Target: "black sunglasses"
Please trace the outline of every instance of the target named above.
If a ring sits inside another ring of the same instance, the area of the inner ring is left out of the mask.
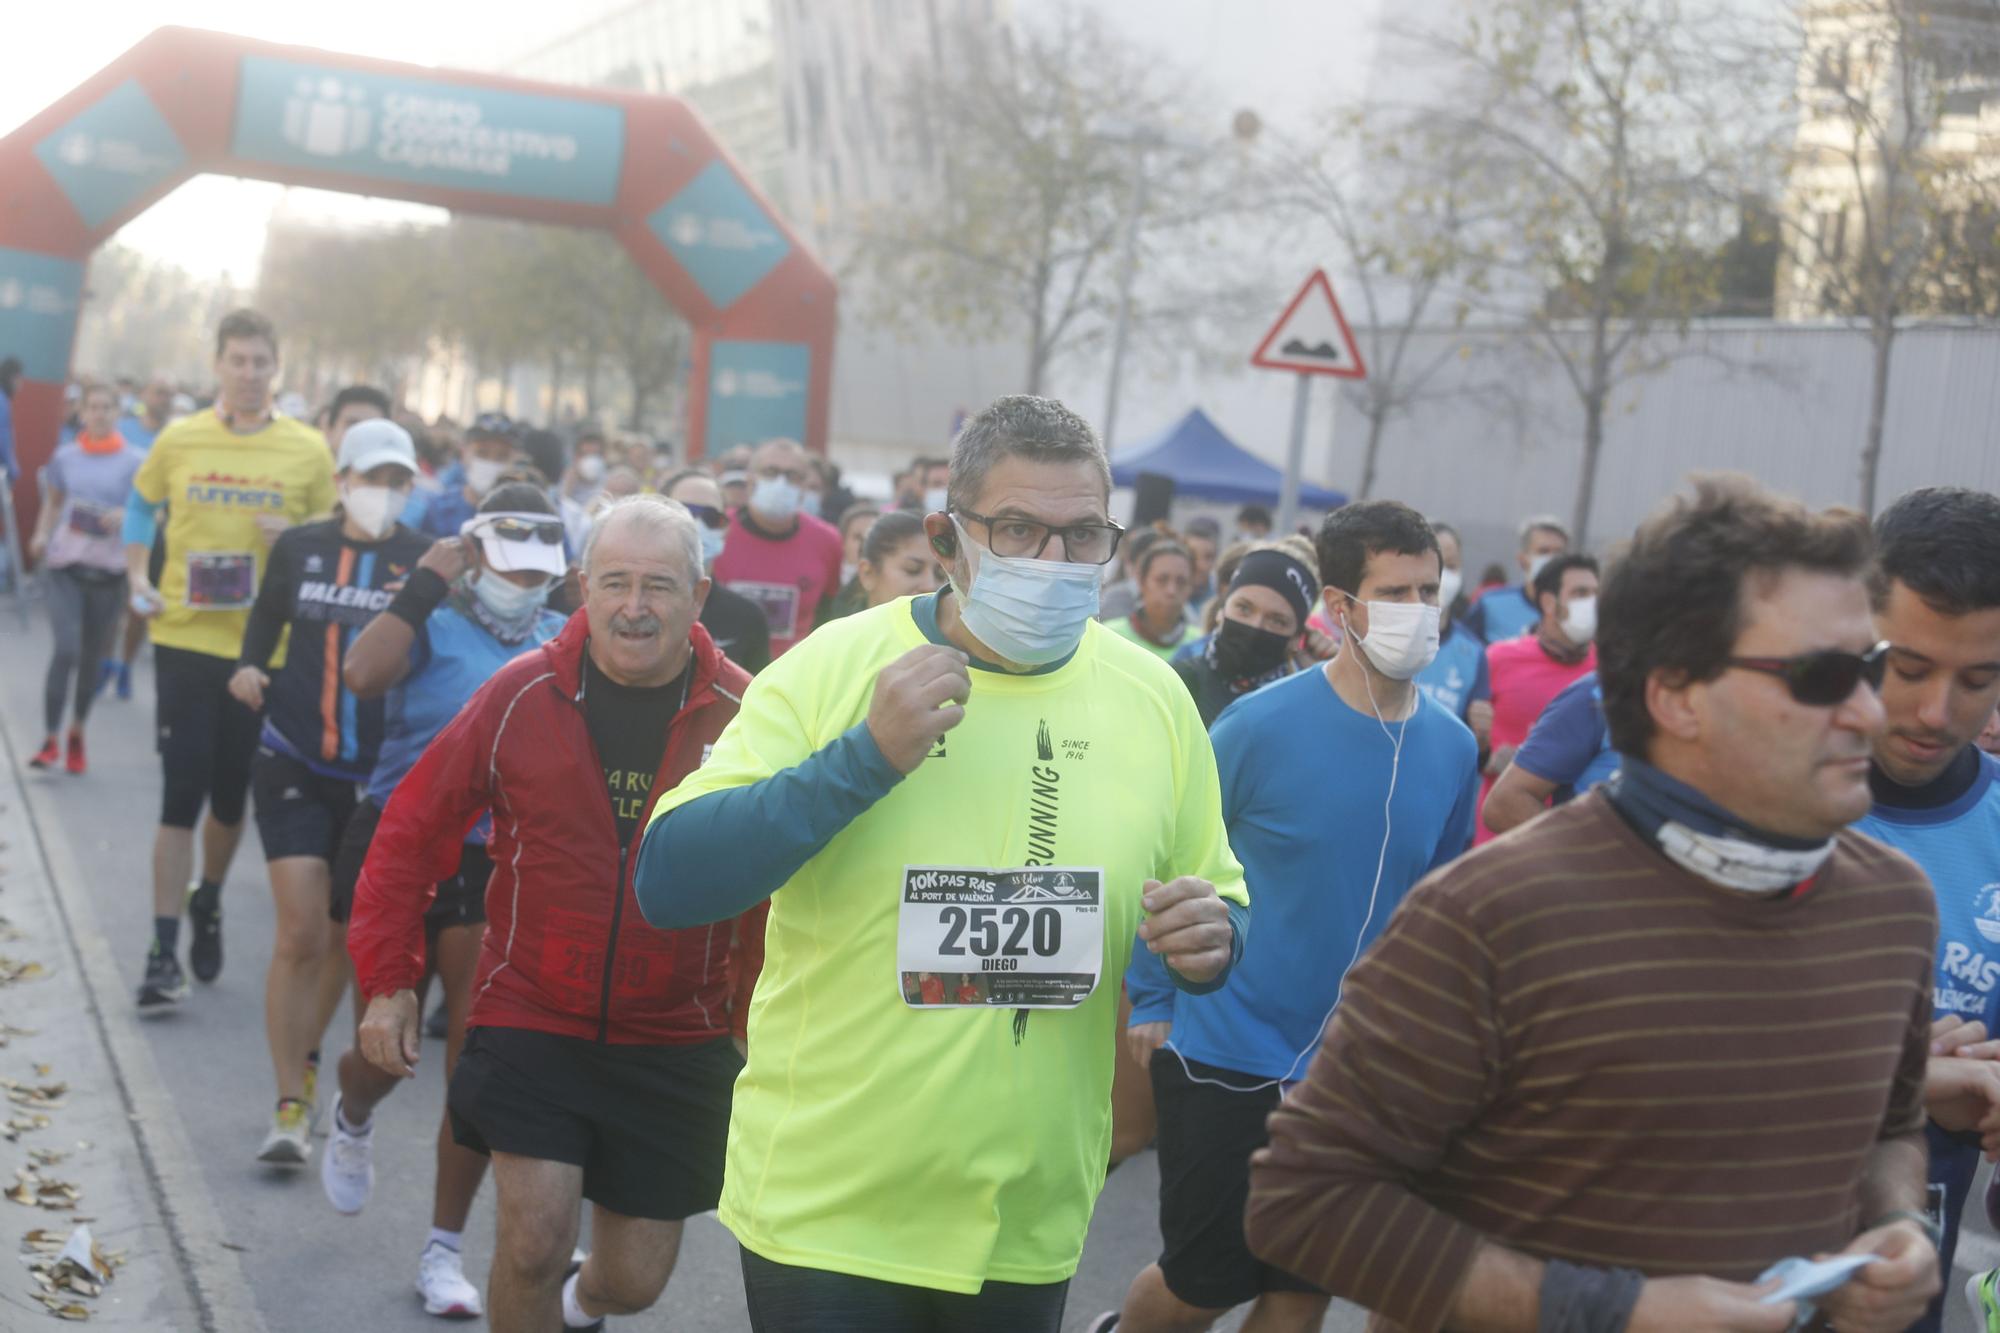
[[[539,541],[545,544],[558,545],[563,541],[564,531],[560,520],[553,518],[538,520],[511,515],[480,519],[472,534],[481,537],[490,536],[505,542]]]
[[[1793,700],[1806,706],[1831,707],[1844,703],[1864,680],[1872,690],[1879,690],[1884,677],[1890,644],[1883,640],[1862,655],[1834,648],[1787,658],[1729,657],[1725,665],[1776,676],[1784,681]]]
[[[690,513],[698,522],[711,529],[722,529],[728,525],[728,516],[725,510],[707,505],[690,503],[685,505]]]

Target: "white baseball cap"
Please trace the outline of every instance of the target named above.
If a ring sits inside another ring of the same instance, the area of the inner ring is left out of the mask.
[[[416,473],[418,467],[412,438],[402,426],[386,418],[372,418],[357,423],[347,429],[341,440],[337,463],[337,471],[361,474],[385,464],[395,464]]]

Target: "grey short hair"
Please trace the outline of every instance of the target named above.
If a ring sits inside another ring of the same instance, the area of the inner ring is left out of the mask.
[[[947,494],[948,503],[954,510],[971,506],[983,487],[986,476],[994,464],[1007,456],[1022,456],[1038,462],[1088,462],[1100,475],[1108,500],[1112,477],[1105,449],[1091,426],[1079,415],[1055,399],[1030,395],[1011,395],[997,399],[974,415],[963,427],[952,448]]]
[[[699,580],[704,573],[699,530],[691,513],[682,503],[654,493],[640,493],[616,499],[602,510],[593,520],[580,557],[580,565],[585,573],[589,573],[595,547],[603,533],[618,519],[647,526],[669,535],[682,549],[694,580]]]
[[[1544,530],[1553,532],[1561,537],[1566,545],[1571,543],[1572,539],[1567,525],[1560,519],[1552,515],[1536,515],[1523,521],[1518,530],[1519,549],[1525,550],[1534,532]]]

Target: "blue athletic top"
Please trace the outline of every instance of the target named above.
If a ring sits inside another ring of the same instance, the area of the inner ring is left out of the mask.
[[[1620,758],[1611,745],[1602,710],[1602,690],[1595,670],[1566,685],[1547,706],[1514,756],[1513,763],[1532,775],[1557,785],[1556,802],[1570,800],[1607,780],[1618,768]]]
[[[1971,746],[1955,764],[1977,765],[1966,788],[1941,804],[1890,804],[1881,798],[1886,781],[1879,772],[1872,775],[1879,799],[1854,828],[1905,853],[1919,864],[1933,884],[1938,908],[1939,932],[1933,1002],[1934,1016],[1954,1015],[1983,1022],[1991,1035],[2000,1019],[2000,780],[2000,764]],[[1932,1203],[1941,1203],[1944,1234],[1939,1256],[1947,1279],[1951,1273],[1960,1222],[1981,1159],[1978,1135],[1948,1133],[1928,1122]],[[1929,1313],[1911,1329],[1931,1332],[1941,1327],[1941,1302],[1935,1300]],[[1954,785],[1950,768],[1934,785]],[[1922,792],[1908,792],[1909,797],[1921,802]]]
[[[384,808],[394,790],[431,742],[488,679],[511,659],[557,636],[566,621],[557,612],[542,610],[526,640],[511,645],[500,642],[486,628],[447,601],[430,614],[411,646],[411,672],[389,692],[384,736],[379,758],[368,781],[368,799]],[[483,832],[467,841],[485,842]],[[482,817],[481,830],[490,827]]]
[[[131,446],[142,453],[149,451],[159,432],[148,425],[142,415],[135,413],[128,413],[120,418],[116,428],[119,434],[124,437]]]
[[[1522,585],[1509,585],[1486,592],[1473,602],[1463,619],[1464,626],[1488,645],[1517,637],[1540,622],[1540,609]]]
[[[1172,1044],[1188,1059],[1263,1079],[1301,1079],[1350,962],[1377,937],[1406,893],[1429,871],[1454,859],[1470,845],[1479,783],[1476,743],[1470,731],[1444,707],[1420,694],[1417,711],[1404,723],[1384,724],[1342,701],[1321,669],[1309,669],[1242,697],[1212,727],[1230,846],[1243,866],[1255,909],[1255,925],[1225,986],[1205,997],[1175,991],[1155,954],[1137,949],[1126,974],[1134,1024],[1172,1019]],[[1395,732],[1404,732],[1383,851]]]
[[[433,537],[457,537],[463,523],[474,516],[477,508],[464,497],[462,477],[458,484],[435,491],[413,489],[402,518],[403,522]]]
[[[1466,718],[1471,702],[1491,699],[1491,689],[1483,644],[1477,635],[1456,621],[1446,627],[1437,656],[1414,680],[1418,688],[1462,721]]]

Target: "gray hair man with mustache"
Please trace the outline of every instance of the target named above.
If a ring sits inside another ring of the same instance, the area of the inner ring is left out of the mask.
[[[727,960],[735,922],[666,931],[647,926],[631,894],[637,835],[659,797],[695,771],[734,714],[749,680],[697,623],[708,589],[696,523],[684,505],[652,494],[616,500],[594,523],[580,569],[584,606],[553,641],[506,664],[439,735],[389,802],[362,876],[350,938],[360,992],[370,998],[359,1044],[369,1062],[407,1078],[421,1051],[411,958],[421,958],[421,919],[431,884],[450,873],[440,854],[484,810],[492,811],[494,874],[486,893],[488,919],[464,1047],[447,1098],[455,1139],[492,1157],[499,1227],[487,1305],[494,1333],[602,1326],[604,1316],[638,1314],[657,1300],[673,1268],[684,1218],[717,1206],[733,1084],[743,1061],[731,1041]],[[583,1200],[593,1205],[591,1256],[570,1264]]]

